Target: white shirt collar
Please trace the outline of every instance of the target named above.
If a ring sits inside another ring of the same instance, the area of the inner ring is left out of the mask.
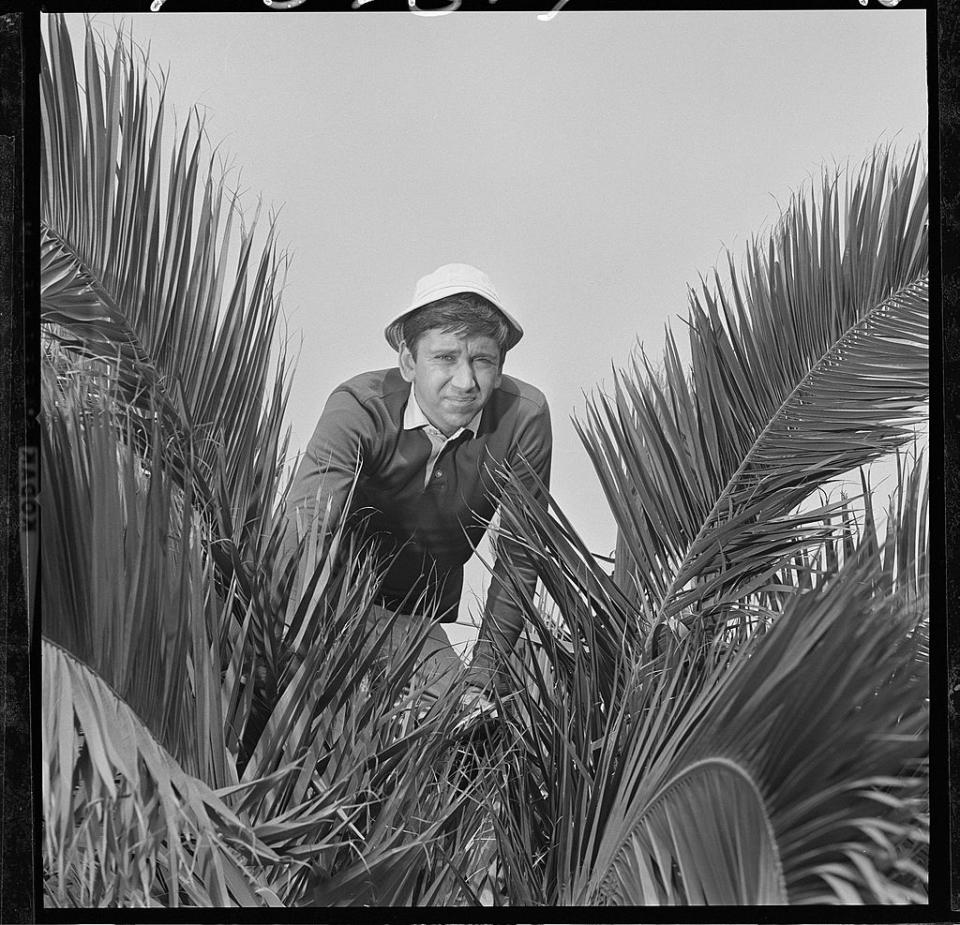
[[[433,427],[421,408],[416,398],[414,387],[411,383],[410,395],[404,411],[403,426],[404,431],[424,427]],[[464,430],[470,430],[473,436],[477,435],[482,414],[482,408],[467,424],[447,439],[453,439],[461,435]]]

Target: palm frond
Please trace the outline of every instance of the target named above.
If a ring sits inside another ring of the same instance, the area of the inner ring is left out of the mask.
[[[46,333],[84,355],[118,363],[126,403],[148,415],[158,405],[168,419],[166,436],[194,459],[194,469],[210,483],[202,502],[213,507],[222,538],[242,545],[246,556],[262,556],[272,531],[279,476],[280,429],[286,400],[285,355],[270,356],[279,317],[278,296],[286,258],[277,256],[272,221],[259,254],[255,249],[256,216],[234,246],[232,227],[240,214],[235,198],[228,195],[223,174],[216,178],[212,157],[204,180],[201,159],[203,125],[191,116],[171,147],[168,173],[164,176],[165,79],[154,102],[145,58],[140,62],[132,42],[118,37],[111,55],[99,45],[87,21],[81,93],[71,43],[62,16],[49,17],[48,51],[41,55],[41,116],[43,155],[41,170],[41,318]],[[235,256],[237,269],[228,285],[226,268]]]
[[[188,478],[185,489],[172,477],[169,457],[164,454],[160,419],[152,421],[151,453],[145,459],[137,453],[135,427],[116,401],[116,379],[102,370],[79,370],[58,380],[51,364],[43,364],[44,416],[41,437],[43,529],[40,544],[49,575],[42,583],[43,634],[71,652],[109,683],[189,772],[219,786],[232,782],[229,765],[224,762],[223,724],[218,722],[220,693],[217,633],[223,616],[214,585],[211,562],[204,552],[204,523],[198,514]]]
[[[154,737],[136,713],[96,673],[54,642],[43,640],[42,791],[43,795],[47,899],[57,905],[260,905],[265,870],[280,860],[207,785],[186,773]]]
[[[925,632],[924,616],[928,608],[928,477],[924,452],[896,453],[897,481],[884,512],[879,509],[878,492],[872,487],[869,469],[860,469],[861,492],[852,495],[841,489],[839,502],[827,503],[826,492],[820,510],[833,509],[824,518],[822,536],[816,547],[801,550],[773,576],[773,580],[760,586],[755,592],[742,593],[735,607],[740,617],[730,622],[736,627],[770,623],[781,612],[796,593],[819,586],[835,577],[844,563],[862,547],[868,547],[883,561],[877,579],[884,594],[900,596],[902,607],[911,608],[917,613],[917,631]],[[883,526],[878,526],[878,515]]]
[[[662,372],[642,356],[616,378],[614,396],[595,396],[588,404],[586,422],[577,422],[619,527],[617,578],[631,577],[626,587],[642,611],[647,628],[668,619],[702,620],[726,610],[747,586],[761,584],[801,550],[822,540],[823,509],[798,508],[812,491],[836,477],[887,454],[909,439],[927,394],[927,183],[917,146],[902,165],[892,163],[889,150],[868,159],[841,194],[841,177],[824,176],[819,198],[795,196],[768,242],[752,244],[741,275],[730,258],[728,285],[716,274],[713,293],[704,281],[700,295],[692,292],[689,325],[692,366],[688,377],[672,334],[668,333]]]
[[[880,548],[865,535],[837,572],[806,592],[795,591],[776,620],[743,639],[718,636],[705,648],[698,633],[671,642],[661,657],[646,661],[625,650],[619,673],[628,675],[621,699],[605,700],[596,660],[578,623],[582,609],[564,613],[574,645],[563,653],[549,626],[531,615],[548,669],[529,661],[517,679],[519,694],[507,703],[504,728],[518,756],[502,779],[496,830],[509,898],[516,903],[585,904],[868,902],[923,902],[927,820],[924,812],[927,684],[916,611],[880,579],[888,568]]]
[[[883,567],[875,556],[864,562],[852,561],[832,583],[794,598],[784,615],[752,645],[738,652],[719,680],[697,695],[687,714],[688,728],[650,764],[641,759],[640,736],[623,759],[626,766],[604,842],[600,843],[593,882],[600,896],[616,897],[634,880],[633,867],[646,862],[667,883],[671,872],[662,859],[677,863],[685,902],[842,902],[850,900],[874,903],[924,901],[922,884],[902,885],[892,859],[875,849],[874,830],[883,826],[926,843],[920,816],[927,729],[926,678],[915,670],[915,642],[910,638],[914,615],[897,609],[897,598],[864,596],[863,589]],[[712,845],[717,851],[714,865],[706,861]]]

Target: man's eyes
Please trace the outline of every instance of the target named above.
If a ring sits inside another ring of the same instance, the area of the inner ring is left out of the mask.
[[[491,358],[482,356],[473,358],[472,363],[484,366],[489,366],[494,364],[494,360]],[[456,361],[457,357],[451,354],[441,354],[435,355],[435,359],[445,362],[452,362]]]

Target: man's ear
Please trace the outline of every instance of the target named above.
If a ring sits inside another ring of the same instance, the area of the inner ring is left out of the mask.
[[[415,360],[405,341],[401,341],[399,348],[398,363],[402,378],[408,382],[414,382],[415,364]]]

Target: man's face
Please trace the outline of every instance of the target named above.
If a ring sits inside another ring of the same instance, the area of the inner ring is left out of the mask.
[[[468,423],[485,405],[501,381],[500,351],[496,340],[486,335],[457,334],[431,328],[420,337],[416,346],[416,356],[403,344],[400,352],[399,365],[404,379],[414,385],[417,400],[426,417],[447,437]]]

